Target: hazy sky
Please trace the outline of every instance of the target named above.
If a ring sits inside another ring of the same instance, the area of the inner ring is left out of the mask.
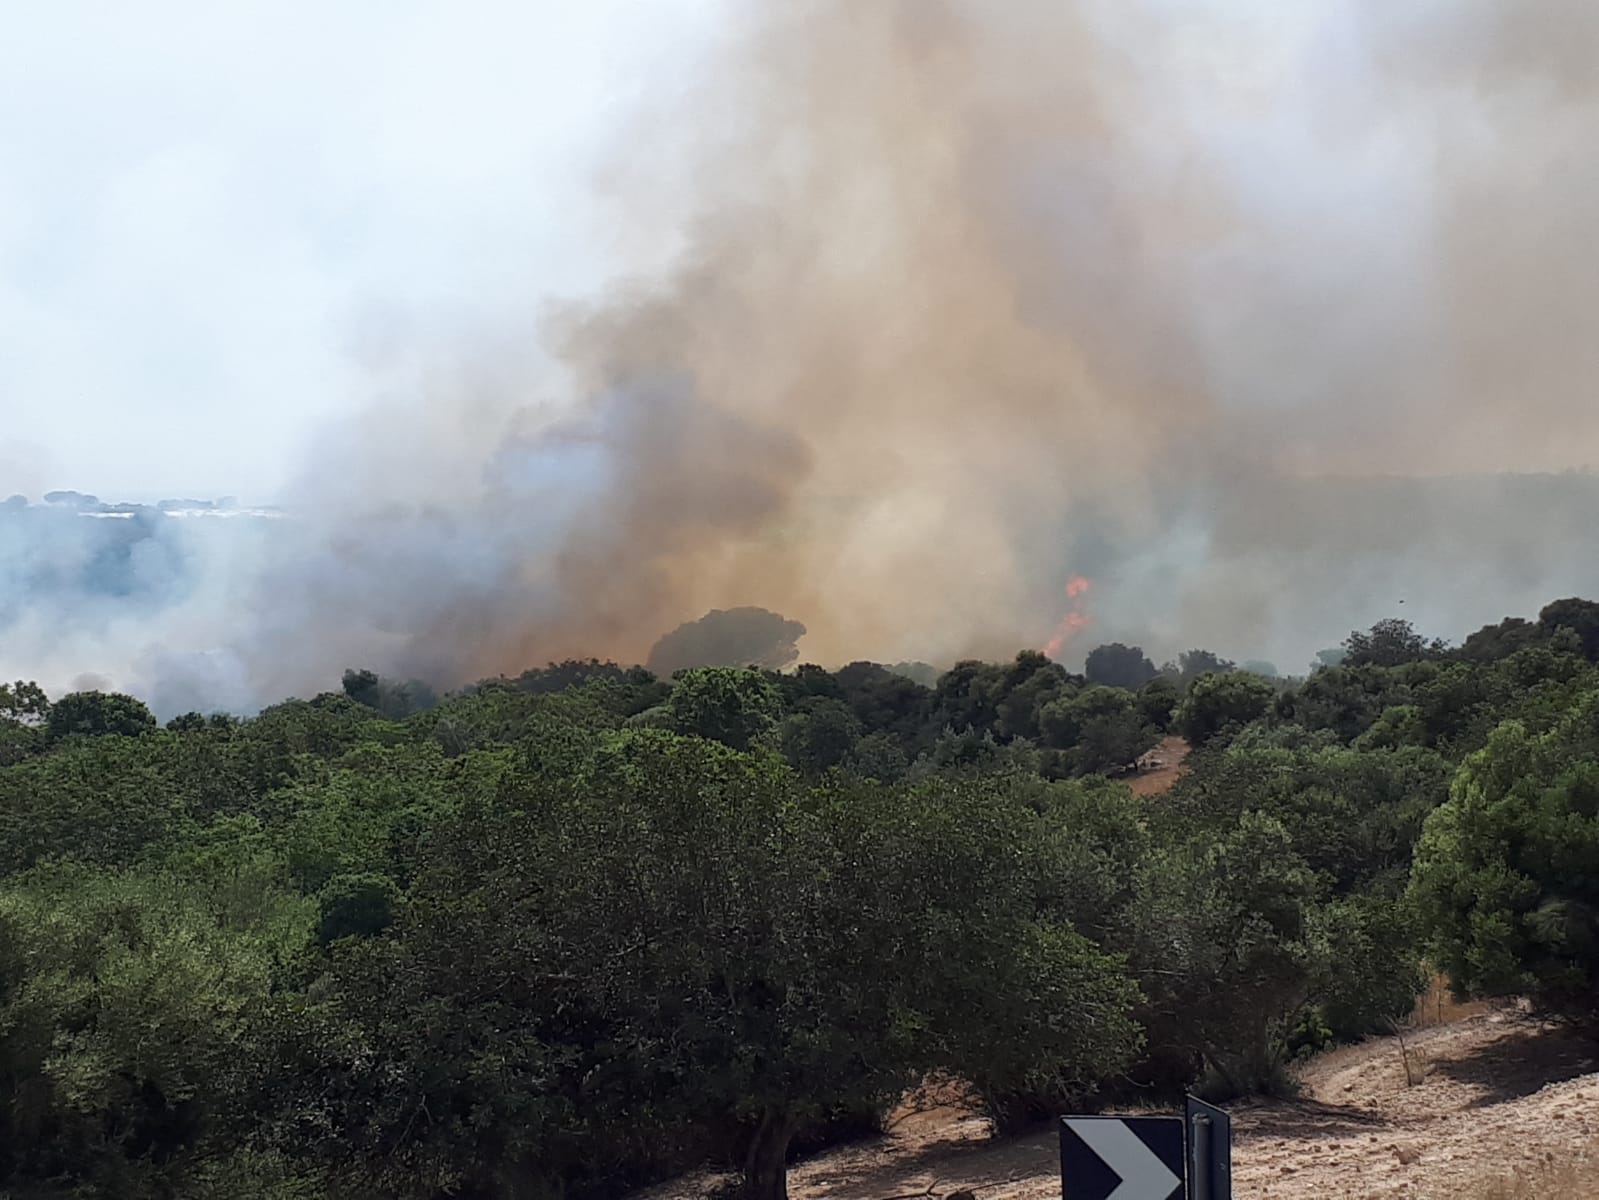
[[[628,112],[674,88],[715,26],[716,0],[461,0],[448,4],[393,0],[231,0],[223,5],[190,0],[59,0],[10,7],[0,59],[0,494],[73,487],[124,500],[194,493],[271,500],[322,420],[369,400],[371,360],[412,329],[470,328],[548,295],[578,291],[608,269],[606,232],[590,216],[590,167]]]
[[[759,12],[729,0],[343,0],[339,3],[61,0],[12,7],[0,51],[0,495],[71,486],[129,500],[197,492],[271,501],[333,419],[370,404],[385,386],[384,359],[422,346],[465,360],[497,328],[527,339],[531,306],[647,260],[637,224],[596,208],[593,168],[629,137],[656,168],[683,158],[639,113],[668,113],[734,12]],[[1585,225],[1587,168],[1569,160],[1586,138],[1587,107],[1571,105],[1567,125],[1545,117],[1523,96],[1462,85],[1434,60],[1458,51],[1476,71],[1485,45],[1539,85],[1562,64],[1527,30],[1581,44],[1580,0],[1539,0],[1543,20],[1493,25],[1496,4],[1410,0],[1391,11],[1356,0],[1088,0],[1110,60],[1152,110],[1140,156],[1150,179],[1181,179],[1184,154],[1227,181],[1229,207],[1248,230],[1210,256],[1189,332],[1208,356],[1219,406],[1251,415],[1250,438],[1319,449],[1363,405],[1374,423],[1389,422],[1394,397],[1357,377],[1377,364],[1412,391],[1459,392],[1464,385],[1434,379],[1449,355],[1402,321],[1373,338],[1370,297],[1398,298],[1432,274],[1430,219],[1459,207],[1438,203],[1441,163],[1514,196],[1526,240],[1506,251],[1512,263],[1570,262],[1565,225]],[[1436,469],[1546,468],[1588,463],[1590,441],[1551,421],[1546,439],[1511,455],[1501,434],[1476,438],[1481,453],[1442,456]],[[1060,229],[1095,203],[1071,169],[1040,190]],[[1301,370],[1310,321],[1320,344],[1348,344],[1335,369]],[[1512,378],[1534,368],[1489,344]],[[1379,87],[1374,64],[1412,63]],[[1493,315],[1502,338],[1523,346],[1522,331]],[[1475,362],[1461,367],[1467,386],[1485,375]],[[1407,450],[1405,470],[1435,466]]]
[[[1161,657],[1195,645],[1294,664],[1398,606],[1428,632],[1457,637],[1484,621],[1599,588],[1587,484],[1481,480],[1471,488],[1303,487],[1303,478],[1550,471],[1599,465],[1599,150],[1599,7],[1590,0],[595,0],[68,3],[16,7],[0,45],[0,494],[72,487],[133,501],[187,493],[302,502],[266,550],[246,538],[197,549],[178,521],[153,525],[138,554],[101,556],[103,531],[18,520],[0,551],[0,603],[15,579],[28,604],[7,631],[0,675],[68,683],[84,670],[188,705],[253,703],[324,686],[340,663],[454,683],[573,654],[641,661],[658,634],[715,607],[762,605],[804,622],[812,661],[1005,655],[1051,636],[1072,574],[1093,577],[1094,638],[1138,641]],[[143,609],[112,587],[64,596],[107,561],[134,574]]]

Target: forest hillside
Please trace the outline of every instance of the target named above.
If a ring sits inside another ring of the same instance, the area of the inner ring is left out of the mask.
[[[488,680],[454,694],[350,669],[340,691],[287,700],[248,718],[186,713],[161,725],[134,696],[90,691],[55,696],[23,681],[0,689],[0,1189],[15,1197],[610,1197],[704,1169],[725,1171],[747,1200],[789,1195],[789,1164],[881,1132],[919,1087],[962,1097],[979,1129],[1003,1137],[1026,1133],[1065,1109],[1160,1105],[1193,1088],[1219,1102],[1268,1096],[1350,1109],[1268,1109],[1242,1143],[1264,1153],[1284,1112],[1306,1111],[1353,1139],[1364,1119],[1335,1093],[1314,1056],[1392,1030],[1440,973],[1464,997],[1518,1002],[1563,1038],[1591,1037],[1599,994],[1599,603],[1557,601],[1451,643],[1425,640],[1401,620],[1356,633],[1298,680],[1266,677],[1199,650],[1157,668],[1136,646],[1102,646],[1075,675],[1036,651],[941,671],[855,662],[840,669],[679,665],[671,675],[589,660]],[[1481,1024],[1437,1059],[1476,1055],[1484,1088],[1496,1039],[1536,1035]],[[1418,1140],[1394,1121],[1378,1140],[1403,1149]],[[1158,758],[1161,787],[1127,785]],[[827,1195],[807,1167],[795,1195]]]

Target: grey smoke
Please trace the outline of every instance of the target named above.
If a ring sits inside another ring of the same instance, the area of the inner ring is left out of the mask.
[[[100,632],[63,647],[4,634],[1,676],[92,669],[172,703],[245,705],[328,686],[351,664],[446,686],[571,655],[642,661],[661,632],[715,609],[761,606],[804,621],[803,658],[947,661],[1041,645],[1058,623],[1070,574],[1093,579],[1082,642],[1137,640],[1159,661],[1195,645],[1295,668],[1355,627],[1404,609],[1427,633],[1453,636],[1564,594],[1599,594],[1595,481],[1561,472],[1599,462],[1599,238],[1599,143],[1594,143],[1599,13],[1575,0],[1248,5],[1238,1],[773,0],[747,9],[699,91],[637,116],[598,195],[621,231],[668,222],[682,237],[677,262],[621,279],[598,302],[515,315],[468,345],[420,341],[416,369],[387,375],[369,414],[326,435],[298,490],[296,521],[247,553],[214,545],[187,561],[199,584],[157,621],[94,610]]]

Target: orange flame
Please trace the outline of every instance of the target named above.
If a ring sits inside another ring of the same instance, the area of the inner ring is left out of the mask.
[[[1092,618],[1076,603],[1090,590],[1090,580],[1081,576],[1072,576],[1066,586],[1066,595],[1070,603],[1054,634],[1042,648],[1042,654],[1052,659],[1058,656],[1075,635],[1090,624]]]
[[[1076,634],[1090,623],[1090,616],[1081,613],[1073,612],[1066,614],[1056,632],[1043,647],[1042,654],[1052,659],[1058,656],[1065,646]]]

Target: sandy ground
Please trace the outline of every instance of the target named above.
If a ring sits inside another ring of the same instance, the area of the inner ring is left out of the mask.
[[[1302,1095],[1293,1101],[1258,1102],[1234,1107],[1234,1193],[1236,1200],[1441,1200],[1462,1197],[1491,1177],[1526,1175],[1551,1163],[1569,1163],[1599,1154],[1599,1049],[1516,1013],[1487,1013],[1406,1036],[1405,1044],[1419,1082],[1411,1085],[1397,1039],[1378,1039],[1334,1052],[1307,1065],[1301,1074]],[[887,1137],[831,1151],[793,1167],[790,1184],[791,1200],[884,1200],[919,1197],[935,1200],[959,1189],[972,1189],[980,1200],[1058,1200],[1061,1194],[1056,1135],[1052,1129],[1002,1143],[989,1139],[986,1122],[950,1107],[902,1113]],[[701,1179],[653,1190],[655,1200],[684,1200],[704,1194],[712,1180]]]

